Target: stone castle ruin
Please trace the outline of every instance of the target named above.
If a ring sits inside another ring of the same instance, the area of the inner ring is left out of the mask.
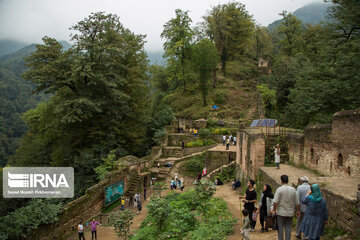
[[[273,128],[259,127],[252,127],[240,129],[238,135],[239,143],[236,160],[237,176],[244,180],[252,178],[258,180],[258,185],[268,183],[275,189],[280,186],[280,175],[288,174],[290,178],[290,184],[297,186],[299,178],[303,175],[307,175],[312,183],[320,183],[323,196],[327,201],[330,219],[338,226],[355,236],[359,235],[360,223],[360,109],[354,110],[341,111],[334,114],[331,124],[320,124],[307,127],[304,132],[294,129],[288,129],[277,126]],[[273,160],[272,148],[276,143],[280,143],[282,165],[278,171],[270,165]]]

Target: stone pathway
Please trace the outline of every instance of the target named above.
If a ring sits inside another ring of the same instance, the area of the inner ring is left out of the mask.
[[[221,144],[218,144],[218,145],[210,149],[207,150],[210,151],[223,151],[236,152],[236,150],[238,146],[231,145],[229,146],[229,150],[226,150],[226,146]]]

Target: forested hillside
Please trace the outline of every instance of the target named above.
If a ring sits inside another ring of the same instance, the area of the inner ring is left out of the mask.
[[[0,166],[4,166],[7,162],[10,155],[14,154],[16,149],[20,144],[21,136],[29,129],[21,118],[21,114],[37,106],[38,102],[43,101],[46,99],[43,94],[37,95],[32,95],[33,85],[29,82],[27,82],[22,79],[21,75],[25,70],[23,57],[27,56],[36,49],[34,44],[10,54],[0,57],[0,117],[0,162]]]
[[[12,40],[6,39],[8,40],[0,40],[0,56],[6,55],[21,49],[22,48],[26,46],[26,44],[22,42]]]

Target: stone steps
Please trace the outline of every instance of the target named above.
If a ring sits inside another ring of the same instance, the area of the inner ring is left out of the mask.
[[[133,195],[134,193],[135,188],[137,187],[140,180],[141,179],[139,175],[137,174],[135,175],[130,178],[130,182],[128,183],[128,187],[124,195],[126,196]]]

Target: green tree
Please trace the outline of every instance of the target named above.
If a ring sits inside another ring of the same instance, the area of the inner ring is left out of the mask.
[[[201,180],[201,181],[195,184],[195,201],[197,201],[199,203],[198,208],[202,213],[206,213],[206,211],[210,206],[210,200],[215,192],[217,190],[216,189],[213,183],[207,180]]]
[[[44,224],[50,224],[58,221],[58,215],[61,211],[61,204],[56,204],[51,202],[51,201],[39,199],[32,199],[25,207],[19,208],[5,216],[0,218],[0,239],[4,240],[19,239],[28,239],[39,225]]]
[[[164,225],[170,214],[170,205],[166,198],[157,197],[157,198],[152,199],[147,205],[148,212],[150,216],[154,219],[154,222],[160,233],[164,226]]]
[[[131,231],[130,232],[130,227],[134,218],[134,212],[128,209],[124,209],[126,210],[118,210],[114,212],[111,213],[108,218],[108,225],[113,226],[115,231],[119,237],[124,239],[125,240],[130,239],[130,235]]]
[[[265,113],[266,117],[276,117],[274,116],[276,113],[276,91],[272,89],[269,89],[268,85],[266,84],[261,84],[257,86],[257,91],[261,94],[263,105],[264,103],[265,109]]]
[[[302,22],[293,15],[284,11],[280,14],[283,18],[283,20],[278,28],[278,31],[280,39],[279,43],[281,52],[290,57],[293,57],[300,49],[302,38],[301,40],[302,32]]]
[[[257,25],[255,26],[254,43],[254,47],[256,59],[258,59],[261,57],[265,57],[269,56],[272,50],[273,44],[272,46],[272,41],[271,37],[267,31],[268,30],[264,27]]]
[[[204,17],[205,22],[206,32],[210,38],[214,40],[217,49],[221,58],[221,64],[223,73],[226,74],[226,65],[227,61],[235,58],[235,57],[243,54],[247,48],[254,30],[254,24],[251,16],[245,8],[245,5],[238,2],[231,2],[226,4],[222,4],[212,7],[208,15]]]
[[[188,15],[188,11],[183,11],[179,9],[175,10],[176,17],[170,20],[164,25],[164,29],[162,33],[161,32],[161,37],[165,39],[164,48],[165,52],[164,57],[167,57],[167,62],[171,70],[172,75],[171,76],[177,82],[179,81],[183,83],[184,90],[186,93],[186,74],[188,61],[191,59],[191,44],[193,40],[194,33],[190,25],[192,21]]]
[[[360,6],[359,1],[355,0],[324,0],[327,2],[331,2],[335,4],[331,6],[330,5],[329,16],[331,19],[336,20],[331,22],[331,26],[333,29],[333,36],[341,41],[337,44],[344,42],[346,42],[353,37],[358,38],[360,33],[360,18],[359,14],[360,10]]]
[[[45,44],[37,45],[37,50],[26,59],[29,70],[24,74],[24,78],[35,84],[37,90],[53,94],[49,101],[24,115],[25,120],[31,128],[11,163],[23,166],[31,165],[44,166],[74,166],[76,174],[75,181],[77,194],[79,189],[83,189],[96,182],[96,175],[93,169],[101,164],[101,158],[106,156],[110,150],[121,149],[132,154],[143,154],[142,144],[146,135],[146,124],[149,113],[148,106],[149,91],[146,72],[148,62],[144,47],[144,36],[135,34],[123,27],[116,15],[98,12],[92,14],[71,28],[76,32],[72,37],[73,47],[65,52],[57,40],[47,37],[43,38]]]
[[[205,106],[207,105],[206,100],[209,90],[209,81],[216,66],[218,62],[219,57],[215,45],[211,41],[207,39],[203,39],[198,42],[194,45],[193,56],[193,60],[192,58],[194,70],[198,74],[200,90],[202,94],[203,104]]]

